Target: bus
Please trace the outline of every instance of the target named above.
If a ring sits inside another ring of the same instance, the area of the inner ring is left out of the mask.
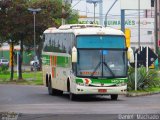
[[[126,94],[127,86],[127,67],[128,69],[127,50],[125,36],[122,31],[107,27],[103,27],[99,25],[87,24],[72,24],[68,25],[61,25],[58,29],[54,28],[49,28],[44,31],[44,38],[45,40],[42,53],[42,62],[43,82],[46,87],[48,87],[48,91],[49,95],[56,95],[61,94],[68,91],[70,100],[75,100],[77,96],[82,95],[110,95],[112,100],[117,100],[119,94]]]

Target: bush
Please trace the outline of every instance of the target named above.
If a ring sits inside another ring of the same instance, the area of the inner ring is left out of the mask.
[[[0,65],[0,73],[7,73],[7,71],[9,67],[6,65]]]
[[[150,68],[148,72],[146,72],[146,68],[145,67],[141,67],[137,69],[137,90],[143,90],[154,87],[160,87],[160,81],[158,77],[158,72],[156,70],[152,69],[152,71]],[[134,90],[135,88],[135,68],[130,67],[128,71],[128,90]]]

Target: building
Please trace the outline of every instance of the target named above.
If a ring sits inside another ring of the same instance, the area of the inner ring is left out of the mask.
[[[156,14],[157,18],[157,26],[156,24],[157,28],[156,27],[157,30],[157,41],[159,41],[160,39],[160,0],[156,0],[157,2],[157,16]],[[158,45],[157,47],[157,53],[158,51]],[[157,42],[157,44],[158,44],[158,43]]]
[[[155,50],[156,43],[155,42],[155,23],[154,14],[155,12],[154,7],[149,6],[149,10],[141,10],[140,16],[140,45],[146,47],[144,46],[148,46],[152,49]],[[138,48],[138,15],[138,11],[136,10],[126,10],[125,23],[125,28],[130,29],[131,31],[131,46],[133,49],[134,50]],[[120,15],[114,15],[112,14],[107,16],[107,21],[104,22],[108,24],[107,25],[108,27],[112,27],[114,28],[121,29],[121,19]],[[81,18],[80,16],[79,22],[82,23],[93,23],[93,17],[91,15],[85,14],[87,15],[81,14],[80,13]],[[96,15],[96,23],[99,24],[99,17],[100,16]],[[106,3],[105,2],[107,1],[104,1],[103,8],[105,8],[108,6],[105,7]],[[120,11],[120,7],[119,9],[118,6],[114,6],[118,8],[117,9],[116,11]],[[114,5],[116,5],[120,4],[120,1],[116,1],[118,2]]]
[[[3,44],[0,48],[0,58],[4,58],[10,60],[10,46],[7,44]],[[29,53],[25,51],[23,53],[23,59],[22,64],[25,65],[29,65],[31,60],[33,60],[33,51],[32,51]],[[21,46],[17,45],[15,46],[14,47],[14,63],[17,63],[17,53],[19,52],[20,48],[20,47]]]

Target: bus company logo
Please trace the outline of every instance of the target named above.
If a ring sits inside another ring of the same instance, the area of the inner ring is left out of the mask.
[[[101,86],[104,86],[104,83],[101,83]]]

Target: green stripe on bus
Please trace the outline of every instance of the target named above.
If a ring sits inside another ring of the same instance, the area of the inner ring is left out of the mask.
[[[42,55],[42,64],[45,65],[50,65],[50,56],[48,55]]]
[[[115,84],[120,83],[125,83],[129,80],[126,78],[122,78],[124,79],[119,78],[109,79],[92,79],[91,77],[90,81],[91,79],[91,83],[98,84],[100,83],[101,85],[101,83],[104,84],[117,83]],[[83,83],[83,82],[82,78],[76,78],[76,83]]]
[[[83,80],[81,79],[76,78],[76,83],[83,83]]]
[[[51,60],[52,65],[57,65],[57,67],[70,67],[71,65],[71,58],[69,57],[61,56],[57,56],[57,58],[58,59],[54,60],[55,59],[53,55],[52,58],[52,62]],[[50,56],[48,55],[42,55],[42,64],[45,65],[50,65]]]
[[[57,56],[57,66],[60,67],[69,67],[70,66],[70,62],[71,62],[69,57],[59,56]]]

